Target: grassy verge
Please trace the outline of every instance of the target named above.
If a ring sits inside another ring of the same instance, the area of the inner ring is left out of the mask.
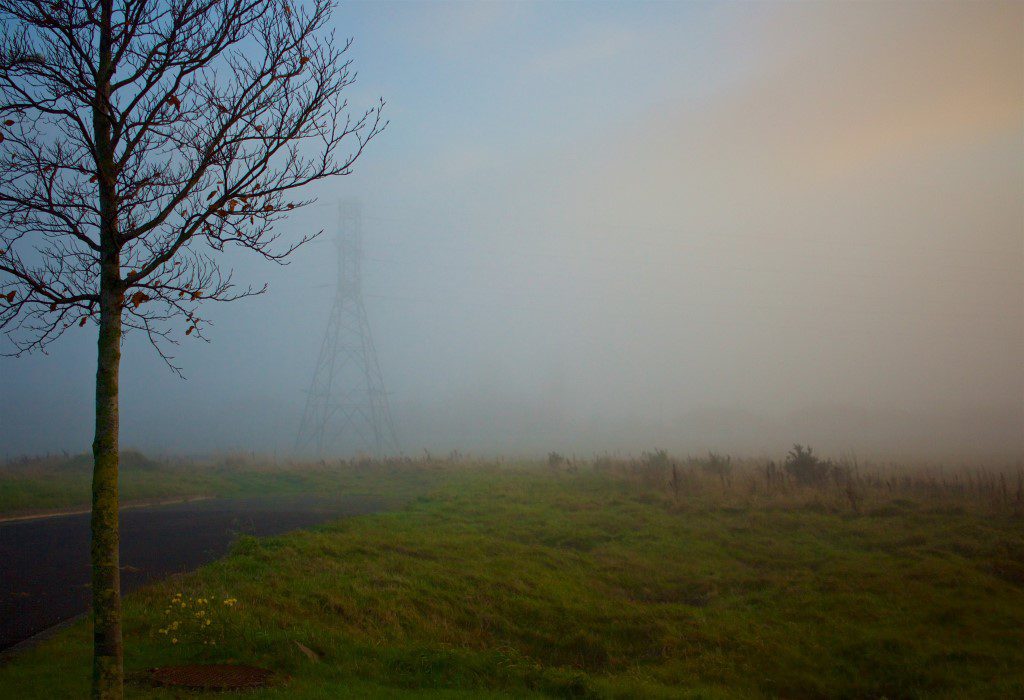
[[[144,589],[126,599],[126,663],[129,671],[171,663],[230,660],[268,666],[287,679],[254,697],[525,697],[545,695],[611,697],[1023,697],[1024,684],[1024,527],[1010,514],[982,514],[899,497],[858,516],[817,499],[778,501],[697,493],[676,499],[635,479],[586,469],[573,473],[543,469],[453,468],[433,475],[437,488],[393,513],[356,518],[276,538],[239,540],[230,556],[191,574]],[[0,667],[0,697],[84,697],[89,683],[89,630],[83,622]],[[133,697],[181,697],[134,684]]]
[[[343,462],[294,463],[262,460],[245,456],[233,456],[200,460],[154,461],[137,452],[129,451],[122,454],[120,481],[121,503],[125,504],[195,496],[244,496],[348,493],[369,493],[393,497],[396,503],[422,491],[430,481],[431,470],[403,471],[403,480],[389,479],[392,470],[402,466]],[[89,507],[92,463],[89,454],[74,457],[44,458],[9,462],[0,466],[0,518]]]

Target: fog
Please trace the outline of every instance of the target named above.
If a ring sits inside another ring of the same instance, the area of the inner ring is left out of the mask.
[[[647,449],[781,455],[795,442],[810,443],[818,452],[955,460],[1024,457],[1024,6],[1019,3],[623,4],[355,4],[341,6],[336,16],[338,34],[356,38],[351,53],[360,76],[349,97],[355,111],[383,95],[390,124],[348,175],[313,188],[319,204],[297,211],[281,229],[291,233],[326,230],[282,268],[236,253],[223,258],[241,280],[270,283],[267,295],[206,309],[211,343],[186,337],[173,352],[188,381],[173,375],[138,333],[125,339],[122,375],[122,444],[157,454],[239,450],[290,454],[334,294],[336,200],[355,196],[364,205],[364,298],[403,453],[453,450],[492,455],[635,453]],[[70,331],[44,355],[0,359],[0,455],[87,450],[91,440],[96,327]]]

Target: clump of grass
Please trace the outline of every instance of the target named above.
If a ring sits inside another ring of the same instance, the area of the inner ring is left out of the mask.
[[[723,486],[730,480],[732,470],[732,458],[728,455],[722,455],[712,451],[709,451],[707,459],[701,462],[700,466],[707,474],[718,477]]]

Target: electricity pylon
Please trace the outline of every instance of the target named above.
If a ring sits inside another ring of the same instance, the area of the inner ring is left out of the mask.
[[[361,292],[362,219],[359,201],[339,202],[338,267],[335,297],[296,440],[296,452],[315,452],[318,456],[341,453],[364,453],[376,456],[398,452],[399,448],[374,344],[372,338]]]

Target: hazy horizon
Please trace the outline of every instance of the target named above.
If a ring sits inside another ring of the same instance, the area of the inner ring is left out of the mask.
[[[383,95],[390,125],[356,165],[354,174],[315,187],[319,204],[296,212],[282,232],[326,231],[281,268],[238,254],[224,259],[242,281],[269,282],[268,294],[228,305],[208,305],[210,344],[184,337],[173,353],[188,380],[176,378],[137,332],[125,339],[121,380],[121,445],[155,453],[233,451],[290,454],[333,297],[335,201],[354,196],[364,204],[363,293],[403,452],[502,454],[675,452],[781,456],[797,441],[825,455],[1024,460],[1024,3],[791,4],[635,3],[569,4],[344,3],[334,17],[338,34],[356,39],[351,54],[359,77],[348,96],[355,112]],[[95,327],[71,331],[44,354],[0,359],[0,456],[88,449],[92,439]]]

